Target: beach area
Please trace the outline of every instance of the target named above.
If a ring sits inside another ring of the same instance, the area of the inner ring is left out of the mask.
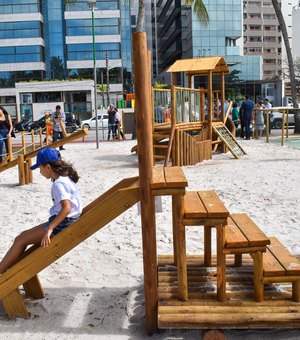
[[[40,300],[26,299],[27,308],[32,314],[30,319],[8,320],[0,301],[0,340],[8,339],[12,340],[43,339],[51,340],[130,339],[138,340],[143,339],[168,340],[175,339],[201,339],[201,330],[162,330],[151,337],[146,336],[143,288],[143,266],[141,221],[138,206],[135,205],[43,271],[38,275],[47,297]],[[230,153],[222,154],[214,154],[212,159],[193,166],[182,167],[189,184],[188,190],[215,190],[231,213],[247,213],[268,236],[275,236],[294,254],[300,254],[300,149],[268,143],[263,140],[237,140],[248,154],[237,160]],[[64,160],[71,162],[80,175],[79,186],[84,206],[89,203],[124,178],[138,176],[138,157],[130,151],[137,141],[127,141],[101,142],[98,150],[93,142],[67,144],[62,154]],[[33,183],[23,186],[18,186],[18,171],[16,167],[0,173],[1,216],[0,221],[0,259],[5,254],[15,237],[21,232],[47,220],[51,203],[50,191],[51,183],[39,174],[39,170],[33,171]],[[156,216],[158,254],[172,254],[172,213],[170,197],[162,197],[162,212],[158,212]],[[226,337],[231,340],[271,340],[300,339],[300,328],[296,330],[224,330]],[[199,228],[189,228],[187,232],[187,251],[192,254],[203,253],[203,231]]]

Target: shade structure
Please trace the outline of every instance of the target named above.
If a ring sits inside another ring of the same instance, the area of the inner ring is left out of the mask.
[[[184,59],[178,60],[171,66],[168,68],[167,72],[175,73],[180,72],[184,72],[188,75],[192,76],[197,75],[204,75],[211,71],[215,74],[222,73],[228,73],[230,72],[224,58],[219,56],[209,57],[198,58]]]

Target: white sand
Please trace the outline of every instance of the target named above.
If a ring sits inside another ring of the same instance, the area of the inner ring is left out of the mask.
[[[5,315],[0,302],[0,339],[59,339],[146,339],[144,320],[143,287],[143,276],[140,217],[136,205],[38,275],[47,296],[41,300],[25,300],[32,315],[30,320],[18,319],[9,321]],[[213,156],[213,160],[207,161],[192,167],[185,167],[184,171],[188,179],[190,189],[212,189],[216,191],[231,212],[246,212],[270,236],[276,235],[293,253],[300,254],[300,231],[299,227],[300,215],[300,150],[272,145],[259,141],[241,141],[248,155],[239,160],[234,160],[230,153]],[[66,146],[67,150],[63,152],[64,158],[74,164],[81,177],[79,185],[85,205],[123,178],[138,175],[137,156],[130,153],[133,141],[101,143],[99,150],[95,150],[95,143],[76,143]],[[34,173],[34,183],[26,186],[18,186],[18,173],[15,167],[0,174],[1,217],[0,222],[0,258],[2,257],[18,233],[44,221],[48,216],[48,209],[51,203],[50,196],[50,182],[40,176],[38,169]],[[163,198],[163,213],[157,214],[158,254],[171,253],[171,211],[169,198]],[[251,331],[225,331],[229,339],[300,339],[300,331],[293,330]],[[155,335],[151,339],[201,339],[200,330],[190,331],[173,331],[169,330]],[[200,228],[189,228],[187,239],[189,252],[201,251]]]

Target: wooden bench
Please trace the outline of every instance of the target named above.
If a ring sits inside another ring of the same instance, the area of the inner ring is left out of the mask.
[[[263,301],[263,253],[265,253],[270,242],[270,240],[251,219],[247,214],[241,213],[243,214],[232,214],[228,219],[228,223],[225,229],[225,243],[223,251],[224,255],[231,254],[235,254],[235,266],[242,266],[242,254],[250,254],[253,259],[254,273],[254,283],[255,301]]]
[[[263,284],[274,283],[292,282],[292,299],[296,302],[300,302],[300,261],[290,253],[278,239],[274,237],[270,237],[271,243],[267,248],[267,250],[263,257]]]
[[[178,276],[179,298],[183,300],[188,300],[186,253],[185,226],[204,226],[204,247],[205,251],[204,256],[204,262],[206,266],[211,266],[211,228],[216,226],[217,232],[217,299],[222,302],[225,298],[226,283],[225,274],[226,265],[225,262],[225,256],[222,251],[224,242],[224,228],[227,223],[228,211],[218,196],[214,191],[189,191],[184,196],[184,213],[182,223],[177,231],[177,266]]]

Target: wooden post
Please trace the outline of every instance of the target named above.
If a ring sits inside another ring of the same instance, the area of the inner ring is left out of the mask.
[[[24,160],[24,156],[23,154],[19,154],[18,157],[18,163],[19,179],[19,184],[20,186],[25,185],[25,177]]]
[[[213,102],[212,83],[212,73],[213,72],[209,71],[208,76],[208,122],[209,126],[208,128],[209,130],[208,135],[208,139],[212,140],[212,124],[213,106]]]
[[[216,226],[217,230],[217,300],[221,302],[225,301],[226,297],[226,259],[224,253],[223,255],[224,244],[225,246],[224,226],[222,225],[218,225]]]
[[[40,128],[39,131],[39,137],[40,143],[40,147],[43,147],[43,143],[42,132],[42,128]],[[47,134],[46,137],[47,139]],[[46,130],[47,132],[47,129]]]
[[[225,79],[224,72],[221,72],[220,76],[221,86],[221,119],[224,124],[225,124],[225,113],[227,112],[224,112],[225,94]]]
[[[284,144],[284,133],[285,117],[285,112],[283,109],[282,114],[282,124],[281,143],[282,147]]]
[[[264,293],[263,274],[263,256],[262,252],[258,251],[253,254],[254,258],[254,283],[255,297],[255,301],[260,302],[264,301]]]
[[[285,110],[285,120],[286,126],[285,124],[286,132],[286,138],[288,138],[288,127],[289,129],[288,117],[289,111],[287,110]]]
[[[266,141],[268,144],[269,140],[269,111],[266,111]]]
[[[8,138],[8,152],[9,160],[12,161],[13,159],[13,154],[12,145],[12,141],[11,136],[6,137]]]
[[[34,130],[32,130],[31,133],[32,149],[34,152],[36,148],[35,147],[35,141]]]
[[[140,191],[141,197],[141,215],[142,229],[143,251],[144,277],[145,310],[146,318],[146,327],[148,335],[151,335],[157,331],[158,303],[157,278],[157,253],[154,197],[152,194],[151,186],[153,163],[153,146],[151,116],[151,91],[150,74],[149,69],[150,65],[147,55],[146,33],[142,32],[136,32],[132,34],[133,49],[134,81],[135,85],[136,103],[135,107],[136,111],[137,137],[139,148],[138,156],[139,162]]]
[[[23,130],[22,135],[22,141],[23,153],[25,156],[26,152],[26,143],[25,134]]]
[[[30,168],[32,165],[32,160],[31,158],[27,160],[26,163],[28,171],[28,179],[29,183],[32,183],[33,181],[33,177],[32,170]]]

